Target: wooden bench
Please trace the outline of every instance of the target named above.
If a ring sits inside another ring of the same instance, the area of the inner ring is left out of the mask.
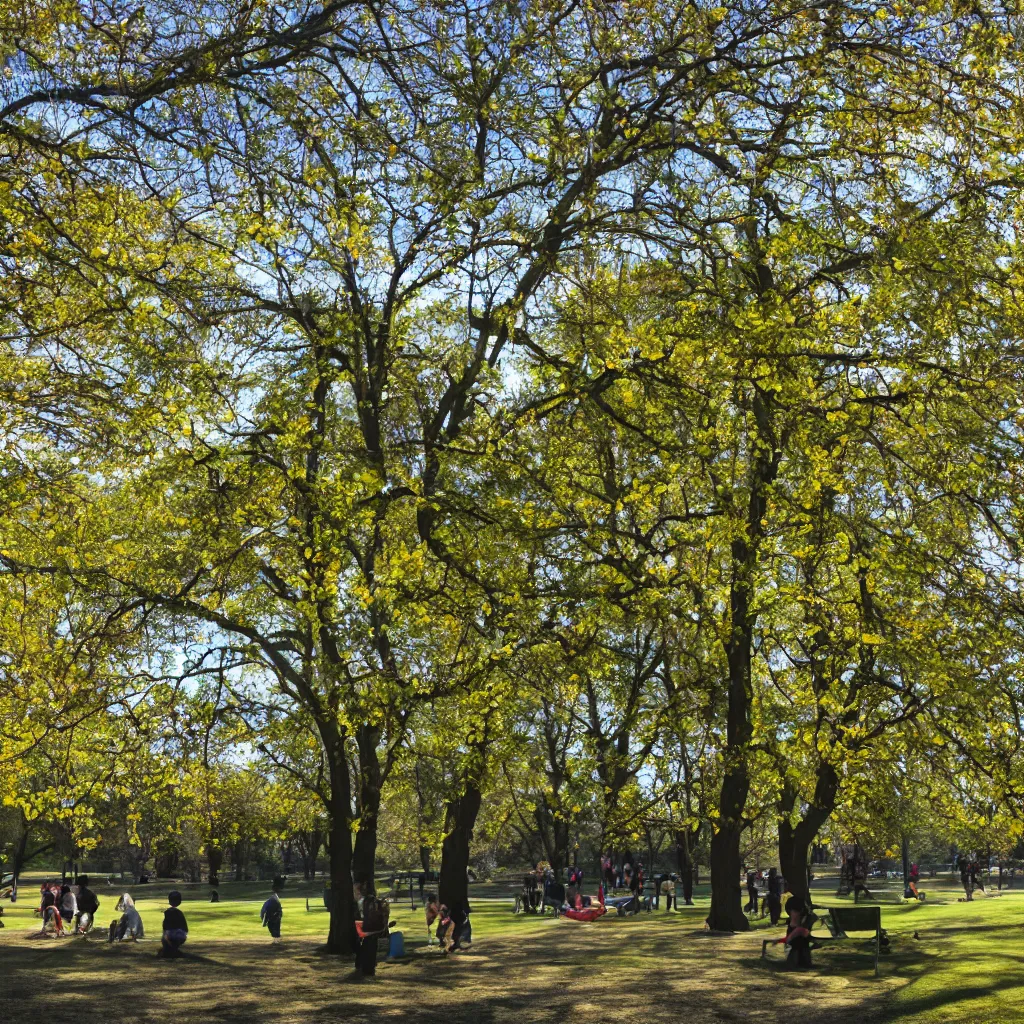
[[[827,910],[827,916],[819,916],[819,920],[824,920],[831,934],[827,936],[811,935],[812,949],[826,943],[843,941],[851,938],[850,932],[873,933],[874,955],[874,973],[878,976],[878,963],[882,940],[881,915],[881,908],[877,906],[852,906],[854,907],[815,908],[819,910]],[[773,944],[777,940],[762,940],[762,958],[765,957],[768,945]]]

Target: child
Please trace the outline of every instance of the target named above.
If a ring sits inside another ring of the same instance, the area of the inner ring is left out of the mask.
[[[279,891],[283,886],[283,880],[279,877],[274,879],[271,896],[266,900],[261,909],[260,916],[262,923],[268,930],[275,945],[281,941],[281,923],[283,915],[283,909],[279,895]]]
[[[173,890],[168,895],[169,908],[165,911],[163,920],[162,943],[161,955],[171,957],[180,956],[180,947],[187,941],[188,929],[187,922],[183,912],[179,909],[182,899],[180,892]]]
[[[453,941],[454,925],[448,908],[444,903],[439,906],[438,921],[436,931],[436,935],[443,952],[447,953],[450,949]]]
[[[437,897],[434,893],[429,893],[426,898],[425,909],[425,916],[428,940],[428,946],[433,944],[435,940],[432,931],[433,924],[438,918],[440,914],[440,908]]]

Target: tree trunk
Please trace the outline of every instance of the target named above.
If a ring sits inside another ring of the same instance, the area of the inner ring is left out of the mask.
[[[352,870],[355,882],[365,889],[374,886],[374,876],[379,814],[381,799],[381,776],[378,749],[381,734],[378,729],[364,725],[358,730],[357,739],[360,760],[359,783],[359,824],[355,841]]]
[[[810,897],[807,870],[809,851],[821,828],[827,821],[833,811],[840,784],[839,776],[830,764],[823,762],[817,766],[815,788],[812,801],[795,827],[791,822],[791,813],[796,803],[797,794],[795,789],[785,778],[778,806],[778,832],[780,871],[784,878],[789,892],[809,903]]]
[[[728,668],[728,700],[723,778],[719,801],[719,820],[711,841],[711,907],[707,921],[713,930],[746,931],[751,927],[742,909],[740,839],[745,824],[744,813],[750,785],[748,759],[753,733],[751,713],[752,704],[751,663],[758,612],[753,602],[758,550],[765,533],[768,488],[777,475],[781,451],[777,446],[766,397],[755,391],[751,406],[757,429],[754,441],[757,452],[751,470],[745,532],[731,542],[730,635],[725,644]],[[765,274],[770,278],[770,270],[764,266]]]
[[[28,823],[23,820],[23,825],[20,839],[15,851],[12,867],[12,891],[11,902],[17,902],[19,876],[27,858],[26,854],[29,835]]]
[[[330,926],[326,950],[332,954],[352,955],[356,949],[355,914],[356,910],[353,889],[353,854],[351,824],[352,816],[351,791],[343,738],[333,735],[325,745],[331,781],[331,792],[327,808],[330,824],[329,835],[330,899]]]
[[[722,786],[721,803],[723,808],[729,807],[728,815],[723,811],[721,823],[711,839],[711,879],[712,901],[707,923],[712,930],[725,931],[747,931],[750,926],[742,908],[740,838],[744,826],[741,817],[749,786],[744,765],[743,771],[726,773]]]
[[[419,848],[420,863],[424,874],[429,874],[431,862],[431,849],[429,846],[421,844]]]
[[[910,875],[910,862],[909,839],[905,833],[901,835],[901,852],[903,879],[905,889],[909,885]]]
[[[302,834],[298,838],[299,847],[303,866],[304,880],[310,880],[315,876],[317,859],[320,849],[323,844],[323,837],[320,829],[314,829]]]
[[[683,890],[684,905],[693,905],[694,871],[691,849],[699,834],[699,828],[695,830],[680,829],[676,831],[677,868]]]
[[[755,613],[750,607],[753,560],[747,542],[741,538],[733,541],[731,554],[734,567],[734,576],[731,587],[731,636],[726,646],[729,672],[725,764],[719,800],[719,819],[711,840],[711,906],[707,921],[712,930],[729,931],[746,931],[750,926],[743,909],[740,876],[741,872],[740,841],[745,822],[744,813],[750,784],[746,752],[752,738],[750,666]]]
[[[445,834],[443,841],[439,885],[439,900],[450,908],[459,904],[465,906],[468,900],[468,881],[467,876],[471,843],[476,819],[481,805],[482,795],[479,787],[468,782],[462,795],[449,802],[446,813]]]

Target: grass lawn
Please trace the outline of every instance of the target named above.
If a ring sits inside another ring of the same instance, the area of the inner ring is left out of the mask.
[[[407,959],[379,965],[377,979],[363,980],[348,963],[321,952],[328,922],[316,887],[291,884],[284,899],[283,944],[273,947],[257,916],[266,885],[223,884],[220,904],[205,903],[206,886],[180,886],[190,927],[189,958],[167,962],[155,956],[168,885],[130,887],[149,933],[146,942],[108,946],[101,936],[57,940],[36,938],[35,889],[25,885],[19,904],[4,904],[5,929],[0,932],[0,1020],[6,1024],[45,1021],[304,1022],[400,1020],[470,1024],[497,1022],[620,1023],[676,1021],[837,1022],[1024,1022],[1024,890],[958,904],[956,888],[931,883],[926,905],[883,904],[883,925],[890,932],[891,950],[875,979],[870,956],[851,943],[816,952],[814,969],[797,975],[780,969],[781,950],[760,960],[761,938],[782,933],[760,923],[750,934],[722,937],[701,930],[709,899],[703,892],[694,908],[624,919],[609,915],[594,924],[512,915],[511,903],[479,898],[473,904],[474,948],[446,958],[427,948],[423,912],[398,903],[391,914],[406,936]],[[109,924],[119,890],[96,887],[101,900],[99,925]],[[824,890],[814,898],[824,904],[843,903]],[[480,886],[476,896],[497,895]]]

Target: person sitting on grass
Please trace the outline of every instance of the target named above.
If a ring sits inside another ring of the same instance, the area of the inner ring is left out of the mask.
[[[169,957],[180,956],[180,947],[187,941],[188,927],[186,919],[180,908],[183,896],[176,890],[172,890],[168,895],[169,908],[164,912],[162,935],[162,947],[159,954]]]
[[[281,925],[283,914],[283,909],[279,895],[284,879],[276,877],[273,883],[271,896],[266,900],[261,909],[260,916],[263,926],[267,928],[272,938],[273,943],[279,943],[281,939]]]
[[[63,924],[58,905],[58,894],[51,887],[44,885],[39,913],[42,920],[42,924],[40,934],[46,934],[48,929],[52,927],[54,936],[59,936],[63,934]]]
[[[112,921],[109,928],[108,937],[109,942],[120,941],[130,938],[134,941],[144,938],[144,929],[141,917],[130,894],[124,893],[117,903],[115,909],[121,912],[121,917]]]
[[[70,886],[65,884],[61,888],[60,892],[59,907],[60,915],[65,923],[71,924],[75,921],[78,912],[77,901],[75,895]]]
[[[83,935],[87,934],[93,926],[99,906],[99,901],[96,895],[88,888],[89,880],[88,876],[83,875],[78,878],[78,895],[77,899],[78,911],[77,933]]]

